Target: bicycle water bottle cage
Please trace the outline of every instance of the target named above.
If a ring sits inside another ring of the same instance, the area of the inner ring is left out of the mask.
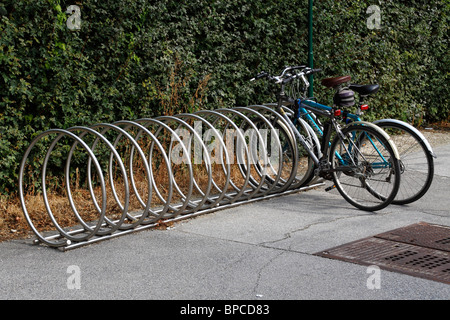
[[[322,85],[329,88],[336,88],[340,85],[344,83],[348,82],[351,80],[351,76],[339,76],[341,77],[326,78],[321,80]]]

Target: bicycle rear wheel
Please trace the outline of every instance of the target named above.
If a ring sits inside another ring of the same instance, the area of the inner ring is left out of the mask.
[[[351,125],[342,130],[342,137],[338,134],[330,146],[330,160],[333,178],[335,185],[339,192],[350,204],[362,210],[371,211],[381,210],[390,204],[394,199],[398,191],[400,183],[400,163],[397,157],[394,149],[389,143],[387,135],[370,126],[361,125]]]
[[[402,181],[398,192],[392,204],[408,204],[419,200],[428,190],[432,182],[434,173],[434,163],[432,154],[424,140],[426,138],[415,132],[414,128],[397,120],[386,119],[377,121],[376,124],[387,132],[391,137],[396,145],[400,155],[401,177]]]

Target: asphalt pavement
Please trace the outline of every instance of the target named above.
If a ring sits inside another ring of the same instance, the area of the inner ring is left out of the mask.
[[[423,222],[450,226],[450,199],[449,195],[450,175],[450,145],[435,147],[435,176],[430,191],[419,201],[405,206],[390,206],[375,213],[364,212],[351,207],[337,192],[325,193],[322,188],[255,202],[230,209],[221,210],[176,223],[167,230],[146,230],[64,252],[40,245],[33,245],[30,239],[0,242],[0,299],[52,300],[56,299],[175,300],[251,300],[255,302],[273,300],[448,300],[450,296],[450,285],[405,274],[382,270],[376,274],[366,266],[320,257],[314,253],[360,239],[416,223]],[[378,282],[372,281],[375,274]]]

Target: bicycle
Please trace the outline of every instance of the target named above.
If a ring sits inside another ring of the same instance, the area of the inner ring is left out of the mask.
[[[394,119],[381,119],[373,122],[374,123],[389,133],[392,139],[396,140],[396,145],[400,155],[400,161],[402,178],[402,182],[396,197],[392,202],[394,204],[408,204],[416,201],[425,195],[431,185],[434,174],[434,162],[433,158],[436,158],[431,146],[421,132],[406,122]],[[351,80],[351,76],[343,76],[339,77],[326,78],[321,81],[325,87],[334,89],[334,94],[333,101],[336,107],[345,108],[349,107],[355,104],[354,95],[355,91],[359,96],[356,114],[351,113],[342,109],[342,120],[346,123],[353,121],[361,121],[361,115],[370,107],[364,103],[365,98],[376,93],[380,88],[378,84],[370,84],[366,85],[354,84],[348,84]],[[323,133],[319,119],[302,107],[302,103],[306,104],[310,104],[309,100],[302,101],[297,99],[296,104],[296,113],[293,120],[295,125],[299,118],[305,119],[318,135],[322,137]]]
[[[286,112],[285,106],[292,106],[296,99],[286,94],[285,87],[295,79],[301,79],[303,83],[304,96],[309,86],[306,76],[319,72],[321,69],[312,69],[305,66],[294,66],[285,68],[279,76],[273,76],[264,71],[260,73],[251,80],[266,78],[280,85],[280,91],[278,91],[276,109],[290,129],[285,129],[279,119],[273,119],[284,132],[280,136],[295,136],[295,144],[291,143],[283,153],[287,158],[296,152],[299,156],[294,159],[295,167],[299,167],[297,178],[301,185],[306,185],[316,176],[335,181],[334,185],[345,200],[357,208],[368,211],[374,211],[383,209],[393,201],[399,189],[401,176],[400,159],[398,152],[389,135],[375,124],[361,121],[354,121],[342,127],[338,119],[341,114],[337,108],[323,105],[306,98],[301,98],[303,108],[327,119],[323,126],[323,136],[319,145],[310,126],[302,119],[295,125],[292,120],[292,113]],[[307,160],[300,163],[299,157]]]

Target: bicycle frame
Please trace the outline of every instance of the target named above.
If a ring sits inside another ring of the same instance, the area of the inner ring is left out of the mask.
[[[302,104],[313,108],[312,112],[317,113],[316,110],[323,110],[327,112],[333,112],[333,108],[316,102],[311,100],[302,100],[298,99],[296,103],[298,104],[297,112],[295,122],[299,117],[303,116],[307,119],[309,123],[313,128],[313,129],[321,135],[323,135],[322,129],[321,129],[313,118],[307,110],[307,108],[302,107]],[[349,113],[344,111],[344,115],[354,121],[361,121],[360,117],[357,115]]]
[[[297,129],[295,124],[297,121],[298,117],[295,117],[293,122],[284,111],[282,107],[282,102],[283,96],[280,96],[278,105],[281,113],[287,121],[291,126],[294,133],[298,138],[299,142],[303,145],[315,164],[319,169],[319,171],[327,172],[348,170],[352,165],[339,156],[340,162],[344,167],[334,169],[334,170],[328,168],[326,169],[324,168],[328,167],[328,149],[331,144],[331,133],[333,132],[333,128],[338,133],[340,132],[334,121],[334,113],[330,107],[313,102],[308,100],[309,103],[314,104],[311,106],[307,105],[306,108],[313,110],[313,112],[322,116],[327,117],[331,120],[327,125],[327,130],[320,149],[320,153],[319,158],[314,154],[312,147],[308,145],[300,133]],[[351,148],[346,150],[349,155],[351,152]]]
[[[308,110],[311,110],[313,113],[332,118],[334,117],[334,112],[335,110],[331,107],[321,104],[311,100],[303,100],[297,99],[295,104],[297,108],[294,120],[294,126],[297,120],[297,119],[303,116],[314,130],[320,135],[323,136],[324,132],[317,123]],[[383,162],[374,163],[374,168],[386,168],[390,166],[390,162],[384,158],[384,156],[380,153],[369,136],[369,141],[374,147],[377,151]],[[346,118],[349,118],[354,121],[361,121],[360,117],[357,115],[343,111]],[[336,152],[336,157],[342,164],[346,164],[346,162],[341,155]],[[325,150],[324,154],[326,154],[327,146],[323,144],[322,149]],[[329,141],[329,137],[325,137],[327,138],[323,141]],[[331,130],[325,130],[328,132]],[[352,152],[349,149],[348,152]]]

